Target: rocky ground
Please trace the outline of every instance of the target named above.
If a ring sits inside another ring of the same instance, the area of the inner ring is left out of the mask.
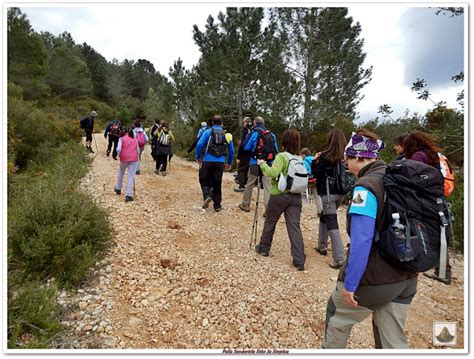
[[[254,212],[244,213],[237,208],[242,194],[233,192],[233,177],[225,172],[223,182],[223,211],[215,214],[211,205],[208,210],[201,209],[201,197],[196,164],[174,157],[171,163],[171,170],[167,177],[156,176],[148,148],[142,160],[141,176],[137,176],[135,201],[127,203],[113,192],[119,162],[103,155],[106,144],[102,136],[96,136],[100,152],[95,158],[90,172],[83,181],[83,186],[101,205],[109,210],[113,228],[113,242],[106,258],[96,265],[88,282],[76,292],[62,292],[58,302],[65,307],[64,325],[69,329],[55,340],[57,348],[187,349],[260,348],[285,349],[319,349],[321,342],[327,300],[336,283],[337,271],[329,267],[330,256],[320,256],[314,249],[318,223],[314,203],[304,203],[302,215],[302,227],[307,257],[306,270],[300,273],[292,266],[288,239],[283,217],[278,224],[270,257],[259,256],[249,246]],[[418,292],[410,308],[406,330],[412,348],[433,348],[433,322],[457,322],[457,348],[464,348],[464,264],[462,256],[453,254],[451,258],[455,280],[450,287],[420,275]],[[348,348],[374,348],[370,318],[353,328]],[[339,222],[344,229],[344,207],[339,210]],[[260,235],[264,220],[260,210],[258,229]]]

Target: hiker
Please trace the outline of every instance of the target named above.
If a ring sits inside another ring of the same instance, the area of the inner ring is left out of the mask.
[[[394,149],[396,153],[396,160],[406,159],[405,158],[405,152],[403,144],[407,136],[405,135],[401,135],[403,136],[399,136],[394,139]]]
[[[353,134],[345,149],[345,161],[350,171],[357,179],[348,211],[347,231],[350,237],[350,246],[348,258],[339,272],[336,289],[332,293],[327,303],[323,348],[332,349],[341,349],[346,347],[353,325],[358,324],[371,314],[375,340],[375,347],[386,349],[392,348],[401,349],[409,348],[406,336],[403,332],[409,306],[416,292],[417,284],[417,273],[405,271],[390,264],[379,255],[374,239],[382,217],[384,202],[384,194],[383,179],[387,166],[383,161],[379,160],[379,151],[385,147],[384,143],[377,139],[376,135],[365,130],[360,130]]]
[[[174,136],[171,130],[169,130],[167,124],[163,121],[161,125],[154,133],[154,138],[156,138],[155,153],[156,162],[155,173],[159,175],[166,176],[168,172],[167,171],[167,165],[168,159],[170,152],[170,142],[175,140]]]
[[[440,161],[438,153],[441,151],[434,143],[429,134],[418,131],[406,136],[403,143],[406,158],[417,161],[422,162],[438,169],[440,168]],[[445,278],[439,277],[439,267],[435,267],[434,271],[430,273],[424,273],[425,276],[439,281],[445,284],[450,285],[452,281],[451,265],[450,265],[448,252],[446,252],[446,274]],[[447,238],[448,248],[450,245],[452,240],[450,228],[447,231]]]
[[[139,160],[136,172],[137,175],[140,175],[140,166],[142,151],[143,153],[146,143],[148,143],[149,139],[145,131],[142,126],[141,121],[138,117],[135,121],[133,130],[134,134],[134,136],[137,140],[139,145],[140,151],[139,156]]]
[[[234,154],[233,141],[227,142],[226,135],[222,127],[223,123],[223,118],[219,115],[214,115],[212,119],[212,127],[204,131],[197,144],[195,158],[199,165],[199,180],[203,195],[203,203],[202,208],[207,209],[212,200],[213,206],[215,212],[220,212],[222,209],[221,203],[222,199],[222,193],[221,188],[223,172],[229,170],[231,166]]]
[[[317,213],[318,217],[321,215],[323,207],[321,198],[315,189],[316,187],[316,180],[312,173],[311,165],[315,157],[311,155],[311,151],[306,147],[301,149],[300,155],[303,159],[306,168],[309,175],[308,194],[314,199],[316,206]]]
[[[278,146],[276,140],[276,136],[270,131],[266,129],[264,120],[261,116],[254,119],[254,125],[250,134],[248,134],[248,140],[245,145],[244,150],[250,152],[250,157],[248,174],[248,178],[242,200],[238,207],[243,211],[250,212],[250,204],[254,187],[259,181],[264,190],[264,204],[266,209],[270,197],[271,187],[271,178],[263,175],[260,168],[257,163],[257,158],[264,159],[271,166],[275,157],[278,152]],[[264,216],[266,215],[264,211]]]
[[[248,178],[248,173],[250,158],[250,152],[244,150],[248,134],[251,132],[251,128],[252,122],[249,117],[245,117],[242,121],[242,131],[238,150],[237,159],[238,185],[234,189],[235,192],[244,192],[245,188]]]
[[[211,124],[208,125],[208,123],[204,121],[202,123],[201,121],[200,127],[197,134],[196,139],[190,146],[187,150],[188,155],[190,153],[191,153],[196,146],[200,138],[207,128],[209,128],[213,125]]]
[[[90,151],[92,153],[94,153],[92,147],[94,124],[94,120],[97,115],[97,111],[92,111],[89,116],[83,117],[80,122],[80,125],[82,129],[84,129],[86,135],[86,139],[85,143],[86,145],[86,149]]]
[[[285,215],[285,221],[290,242],[291,248],[291,254],[293,258],[293,265],[300,271],[304,271],[305,258],[304,245],[300,224],[302,205],[302,201],[301,194],[290,193],[287,189],[280,191],[278,187],[278,183],[277,179],[280,174],[287,176],[289,165],[289,159],[288,154],[293,155],[298,155],[300,144],[300,134],[297,130],[285,130],[282,136],[282,152],[277,155],[271,167],[264,159],[257,159],[258,165],[262,171],[263,175],[272,178],[272,183],[271,194],[267,206],[264,226],[259,244],[255,248],[256,252],[264,256],[268,256],[271,247],[276,225],[282,213]]]
[[[140,150],[138,141],[135,137],[135,133],[131,127],[127,133],[120,137],[117,149],[117,152],[120,159],[120,164],[117,179],[117,183],[113,191],[120,196],[122,187],[125,170],[128,168],[126,193],[125,202],[134,201],[134,187],[135,175],[138,167]]]
[[[117,149],[118,143],[122,133],[122,128],[119,116],[117,116],[107,124],[104,131],[104,137],[108,139],[108,145],[107,149],[106,156],[109,156],[113,146],[112,156],[114,160],[117,160]]]
[[[149,140],[150,139],[152,140],[150,141],[151,147],[151,155],[154,161],[155,160],[156,162],[155,153],[156,137],[154,137],[154,133],[158,130],[161,125],[163,121],[159,120],[156,118],[155,117],[154,124],[150,130]]]
[[[328,237],[331,239],[332,253],[333,260],[328,265],[334,269],[339,269],[342,265],[345,259],[344,247],[341,238],[337,217],[337,210],[341,205],[344,198],[344,194],[338,192],[335,186],[336,167],[343,158],[346,141],[344,134],[340,129],[334,128],[327,134],[327,149],[316,154],[312,172],[316,180],[317,191],[321,199],[323,207],[319,222],[318,241],[315,249],[320,255],[327,256]]]

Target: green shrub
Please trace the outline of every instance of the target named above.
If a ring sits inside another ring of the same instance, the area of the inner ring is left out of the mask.
[[[45,286],[38,282],[32,282],[19,285],[17,280],[9,277],[8,300],[8,348],[47,348],[49,345],[49,339],[61,330],[62,326],[59,321],[59,308],[55,305],[57,289],[55,285],[51,285]]]
[[[453,194],[447,199],[451,204],[451,209],[454,217],[453,228],[454,240],[452,244],[455,250],[464,253],[464,187],[464,179],[462,174],[457,174],[455,180],[455,188]]]
[[[77,190],[77,180],[85,174],[88,161],[82,153],[80,146],[75,143],[59,147],[49,166],[44,168],[31,167],[27,172],[15,178],[14,190],[9,198],[8,235],[8,243],[14,259],[22,269],[28,279],[43,279],[55,276],[61,285],[70,286],[81,282],[86,275],[88,269],[97,259],[97,254],[104,250],[110,237],[110,228],[106,211],[97,206],[85,193]],[[31,176],[36,170],[39,175]]]

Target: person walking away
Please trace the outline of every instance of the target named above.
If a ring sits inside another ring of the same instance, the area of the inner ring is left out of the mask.
[[[238,151],[237,158],[238,186],[234,188],[234,192],[244,192],[246,183],[247,183],[250,158],[250,152],[244,150],[249,134],[251,131],[252,120],[248,117],[245,117],[242,121],[242,131]]]
[[[348,212],[347,231],[350,237],[350,246],[347,260],[339,272],[337,284],[328,301],[322,347],[329,349],[338,349],[345,348],[353,326],[372,314],[375,343],[376,348],[391,349],[405,349],[409,348],[404,329],[409,306],[414,297],[417,287],[417,273],[404,271],[398,266],[393,266],[379,255],[376,244],[377,230],[383,219],[384,195],[383,178],[387,167],[385,163],[379,159],[379,151],[385,147],[384,143],[377,139],[376,135],[365,130],[361,130],[352,135],[345,149],[345,160],[350,172],[357,178]]]
[[[175,140],[174,136],[171,130],[169,130],[167,125],[164,121],[158,130],[153,134],[156,139],[155,152],[156,162],[155,173],[163,176],[167,176],[167,167],[168,157],[170,153],[170,142]]]
[[[407,136],[405,135],[401,135],[403,136],[399,136],[394,139],[394,149],[396,153],[396,160],[400,160],[405,159],[405,152],[403,143]]]
[[[204,201],[202,206],[203,210],[207,208],[212,200],[213,206],[215,212],[219,212],[223,209],[221,205],[222,199],[222,192],[221,188],[223,172],[229,170],[231,166],[234,154],[234,147],[232,141],[228,142],[224,131],[222,127],[223,123],[223,118],[219,115],[214,115],[212,119],[212,127],[204,131],[197,144],[195,158],[199,165],[199,180],[201,187]]]
[[[141,121],[138,117],[135,121],[133,130],[134,134],[134,137],[137,139],[139,146],[140,151],[139,156],[139,160],[136,173],[138,175],[140,175],[140,168],[141,156],[144,150],[146,144],[148,143],[149,139],[145,131],[142,126]]]
[[[208,125],[208,123],[204,121],[202,123],[201,121],[200,127],[197,134],[196,139],[190,146],[187,150],[187,152],[188,154],[192,152],[196,146],[200,138],[207,128],[211,128],[209,127],[213,125]]]
[[[158,130],[161,125],[162,122],[155,118],[154,123],[154,124],[150,130],[149,140],[150,139],[152,140],[150,141],[151,147],[151,155],[154,161],[155,160],[156,162],[155,154],[156,136],[155,138],[154,133]]]
[[[114,160],[117,160],[117,148],[119,140],[122,134],[122,128],[119,116],[117,116],[107,124],[104,131],[104,136],[107,140],[108,137],[108,145],[107,149],[106,156],[109,156],[113,146],[112,156]]]
[[[317,214],[319,218],[323,210],[321,198],[317,193],[316,188],[316,180],[313,176],[311,166],[314,159],[314,156],[311,155],[311,151],[306,147],[301,150],[300,154],[303,159],[306,168],[310,177],[309,178],[308,191],[309,195],[314,199],[316,206]]]
[[[267,164],[271,166],[278,151],[278,146],[276,140],[276,136],[270,131],[266,129],[264,120],[261,116],[254,119],[254,126],[251,133],[246,136],[250,136],[244,147],[244,151],[250,152],[250,156],[248,178],[243,195],[242,203],[238,207],[243,211],[250,212],[250,204],[254,186],[259,182],[263,185],[264,193],[264,206],[267,207],[271,191],[271,177],[265,176],[262,175],[261,170],[257,163],[257,157],[266,160]],[[264,211],[264,216],[266,215]]]
[[[346,140],[344,134],[340,129],[334,128],[328,133],[327,140],[327,147],[325,151],[317,153],[313,170],[313,175],[316,179],[317,192],[321,198],[323,207],[319,222],[318,241],[315,250],[322,255],[327,256],[328,236],[331,240],[333,260],[329,264],[330,268],[339,269],[342,265],[345,258],[344,249],[338,224],[337,215],[337,210],[343,202],[344,194],[338,193],[335,187],[336,167],[343,158]]]
[[[283,151],[277,155],[271,167],[262,159],[257,160],[264,176],[272,177],[272,183],[271,194],[267,206],[264,226],[259,244],[255,248],[256,252],[264,256],[268,256],[271,247],[276,226],[281,214],[284,213],[286,226],[291,247],[291,254],[293,258],[293,264],[299,271],[303,271],[306,257],[304,251],[304,244],[300,224],[302,205],[302,199],[301,194],[295,193],[290,193],[287,189],[279,191],[277,178],[281,175],[287,176],[289,164],[289,155],[298,155],[300,144],[300,135],[298,131],[294,130],[286,130],[282,136],[282,147]]]
[[[90,116],[86,116],[81,119],[80,124],[81,128],[85,130],[86,139],[85,143],[86,145],[86,149],[90,151],[92,153],[94,153],[92,146],[93,137],[92,136],[94,128],[94,122],[96,115],[97,117],[97,112],[93,110],[90,114]]]
[[[435,144],[429,134],[419,131],[417,131],[406,136],[403,143],[406,158],[417,161],[422,162],[438,169],[440,169],[440,162],[438,153],[441,151]],[[446,254],[446,272],[444,277],[440,277],[439,266],[435,268],[433,272],[428,272],[424,273],[425,276],[439,281],[447,285],[450,285],[452,281],[452,269],[450,264],[448,251]],[[446,229],[447,236],[447,242],[448,248],[451,244],[452,238],[450,227]],[[447,225],[451,226],[451,222]]]
[[[127,182],[125,202],[134,201],[134,187],[135,175],[137,170],[140,151],[138,141],[132,128],[127,133],[120,137],[117,149],[117,152],[120,159],[120,162],[116,185],[113,191],[120,196],[122,187],[125,171],[127,168]]]

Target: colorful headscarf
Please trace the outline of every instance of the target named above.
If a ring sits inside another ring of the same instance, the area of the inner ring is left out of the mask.
[[[379,157],[378,152],[384,148],[385,148],[385,143],[380,140],[374,141],[371,139],[362,135],[359,135],[353,132],[351,138],[345,148],[345,155],[353,157],[370,158],[375,159]]]

